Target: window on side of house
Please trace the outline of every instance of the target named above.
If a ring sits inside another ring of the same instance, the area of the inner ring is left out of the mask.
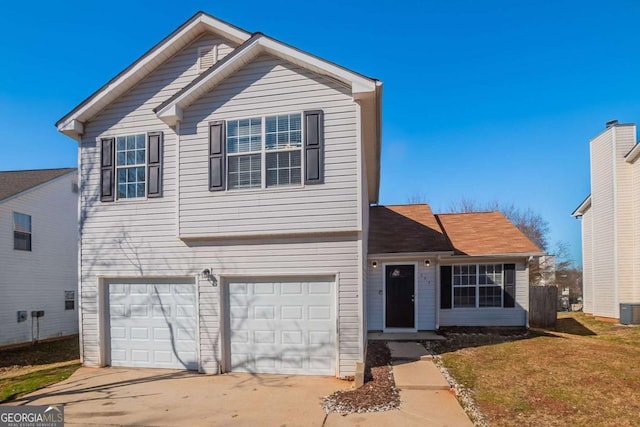
[[[32,229],[31,216],[29,215],[16,212],[13,213],[14,227],[14,250],[31,251],[32,249]]]
[[[240,189],[272,187],[294,185],[300,185],[302,178],[302,115],[298,113],[273,116],[267,116],[227,121],[226,128],[228,189]]]
[[[502,264],[482,264],[478,265],[459,265],[453,266],[452,276],[453,300],[453,308],[499,307],[503,307],[503,296],[504,278],[503,273],[504,269]]]
[[[74,310],[75,308],[75,291],[73,290],[65,290],[64,293],[64,298],[65,310]]]
[[[116,139],[116,186],[118,199],[144,198],[146,195],[146,136],[143,134],[119,136]]]

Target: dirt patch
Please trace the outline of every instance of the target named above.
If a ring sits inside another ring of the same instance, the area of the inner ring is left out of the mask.
[[[21,375],[39,370],[62,366],[79,362],[79,351],[78,336],[68,338],[9,349],[0,350],[0,378],[6,378]]]
[[[393,377],[391,363],[391,354],[385,342],[381,341],[371,341],[368,345],[365,367],[365,383],[358,389],[338,391],[328,396],[323,400],[322,405],[326,412],[349,413],[378,412],[397,408],[400,403],[399,395]]]

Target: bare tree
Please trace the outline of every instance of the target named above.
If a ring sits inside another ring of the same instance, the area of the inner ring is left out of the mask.
[[[428,203],[426,196],[424,193],[415,191],[407,199],[407,203],[412,204],[419,204]]]

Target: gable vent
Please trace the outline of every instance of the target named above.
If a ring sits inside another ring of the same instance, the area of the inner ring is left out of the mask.
[[[203,46],[198,48],[198,66],[199,74],[207,70],[217,62],[218,50],[216,45],[211,45],[207,46]]]

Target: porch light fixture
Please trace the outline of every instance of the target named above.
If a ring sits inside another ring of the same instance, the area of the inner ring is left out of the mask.
[[[378,265],[377,261],[372,261],[371,265],[373,269],[377,269]]]
[[[211,276],[211,273],[209,269],[204,269],[201,274],[203,277],[208,278]]]
[[[429,268],[431,264],[430,263],[430,259],[425,259],[424,262],[424,266],[427,268]]]

